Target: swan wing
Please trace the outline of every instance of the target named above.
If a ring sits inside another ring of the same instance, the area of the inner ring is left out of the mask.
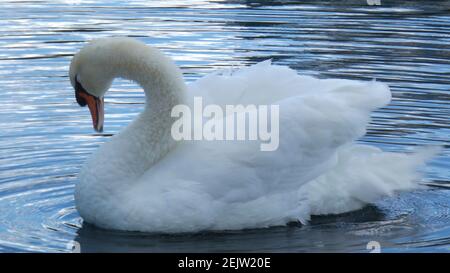
[[[387,104],[391,98],[389,87],[382,83],[373,81],[367,82],[344,80],[322,80],[311,77],[298,75],[295,71],[287,67],[271,65],[269,60],[237,71],[231,74],[211,74],[191,84],[190,89],[194,96],[202,96],[204,100],[221,106],[225,111],[225,104],[257,104],[279,105],[279,147],[274,151],[261,151],[262,141],[197,141],[188,146],[190,150],[185,159],[196,158],[186,164],[189,170],[199,169],[214,175],[224,171],[224,180],[236,174],[236,178],[222,183],[221,178],[208,180],[218,181],[219,187],[225,185],[239,192],[242,187],[254,185],[265,191],[254,191],[255,195],[286,190],[291,187],[298,187],[325,172],[337,164],[337,149],[352,142],[365,134],[371,111]],[[224,191],[214,191],[226,195]],[[241,198],[249,198],[246,193]],[[237,193],[234,198],[239,199]],[[210,188],[213,182],[209,182]]]

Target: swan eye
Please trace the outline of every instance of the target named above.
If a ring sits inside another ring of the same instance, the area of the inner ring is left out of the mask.
[[[79,84],[78,78],[79,77],[75,76],[75,95],[77,103],[82,107],[86,106],[87,103],[83,95],[85,94],[83,93],[87,93],[86,91],[81,84],[80,82]]]

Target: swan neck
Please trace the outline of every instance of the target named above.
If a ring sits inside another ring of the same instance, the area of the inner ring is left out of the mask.
[[[120,147],[120,151],[127,151],[122,153],[111,148],[105,148],[104,158],[114,158],[124,166],[128,166],[120,175],[118,170],[113,170],[120,181],[137,178],[162,158],[175,147],[176,143],[171,134],[171,128],[174,121],[171,112],[174,106],[185,103],[186,87],[179,69],[170,59],[162,54],[159,50],[151,48],[141,49],[141,55],[126,51],[127,57],[123,57],[118,70],[114,76],[128,79],[136,82],[144,89],[146,97],[146,105],[144,111],[128,126],[115,137],[111,147]],[[105,168],[105,172],[109,172],[110,168]]]
[[[156,48],[145,48],[145,50],[140,51],[140,55],[133,52],[127,52],[126,58],[120,58],[119,61],[127,58],[127,62],[120,62],[119,68],[114,76],[128,79],[138,83],[144,90],[146,98],[146,107],[153,113],[170,112],[174,106],[185,102],[185,92],[186,88],[182,77],[182,73],[172,60],[166,56]]]

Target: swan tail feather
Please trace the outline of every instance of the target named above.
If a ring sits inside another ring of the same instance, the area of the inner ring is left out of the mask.
[[[400,191],[413,190],[421,187],[422,173],[422,169],[423,165],[441,151],[440,147],[431,146],[418,149],[413,153],[400,153],[384,152],[379,149],[365,145],[353,145],[349,147],[344,147],[338,151],[338,163],[336,167],[305,185],[300,191],[310,192],[309,199],[311,215],[337,214],[359,209],[366,205],[386,196],[391,196]]]

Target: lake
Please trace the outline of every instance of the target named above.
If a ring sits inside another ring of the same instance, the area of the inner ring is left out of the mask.
[[[220,1],[122,1],[4,0],[0,5],[0,252],[123,252],[234,252],[367,252],[368,241],[378,241],[383,252],[450,252],[450,1],[382,1],[380,6],[370,6],[365,0],[337,1]],[[409,151],[421,145],[443,145],[444,151],[427,165],[422,189],[386,198],[361,210],[341,215],[314,217],[308,226],[293,225],[253,230],[167,235],[106,231],[84,224],[75,210],[73,192],[80,167],[90,154],[132,120],[144,107],[144,94],[136,84],[123,80],[116,80],[105,100],[105,131],[102,135],[94,132],[88,110],[77,106],[68,76],[68,68],[72,56],[89,40],[108,36],[131,36],[161,49],[173,58],[181,68],[186,81],[193,81],[213,71],[244,66],[271,58],[275,64],[286,65],[305,75],[327,78],[377,80],[390,84],[394,99],[388,106],[373,113],[367,135],[359,141],[390,151]]]

